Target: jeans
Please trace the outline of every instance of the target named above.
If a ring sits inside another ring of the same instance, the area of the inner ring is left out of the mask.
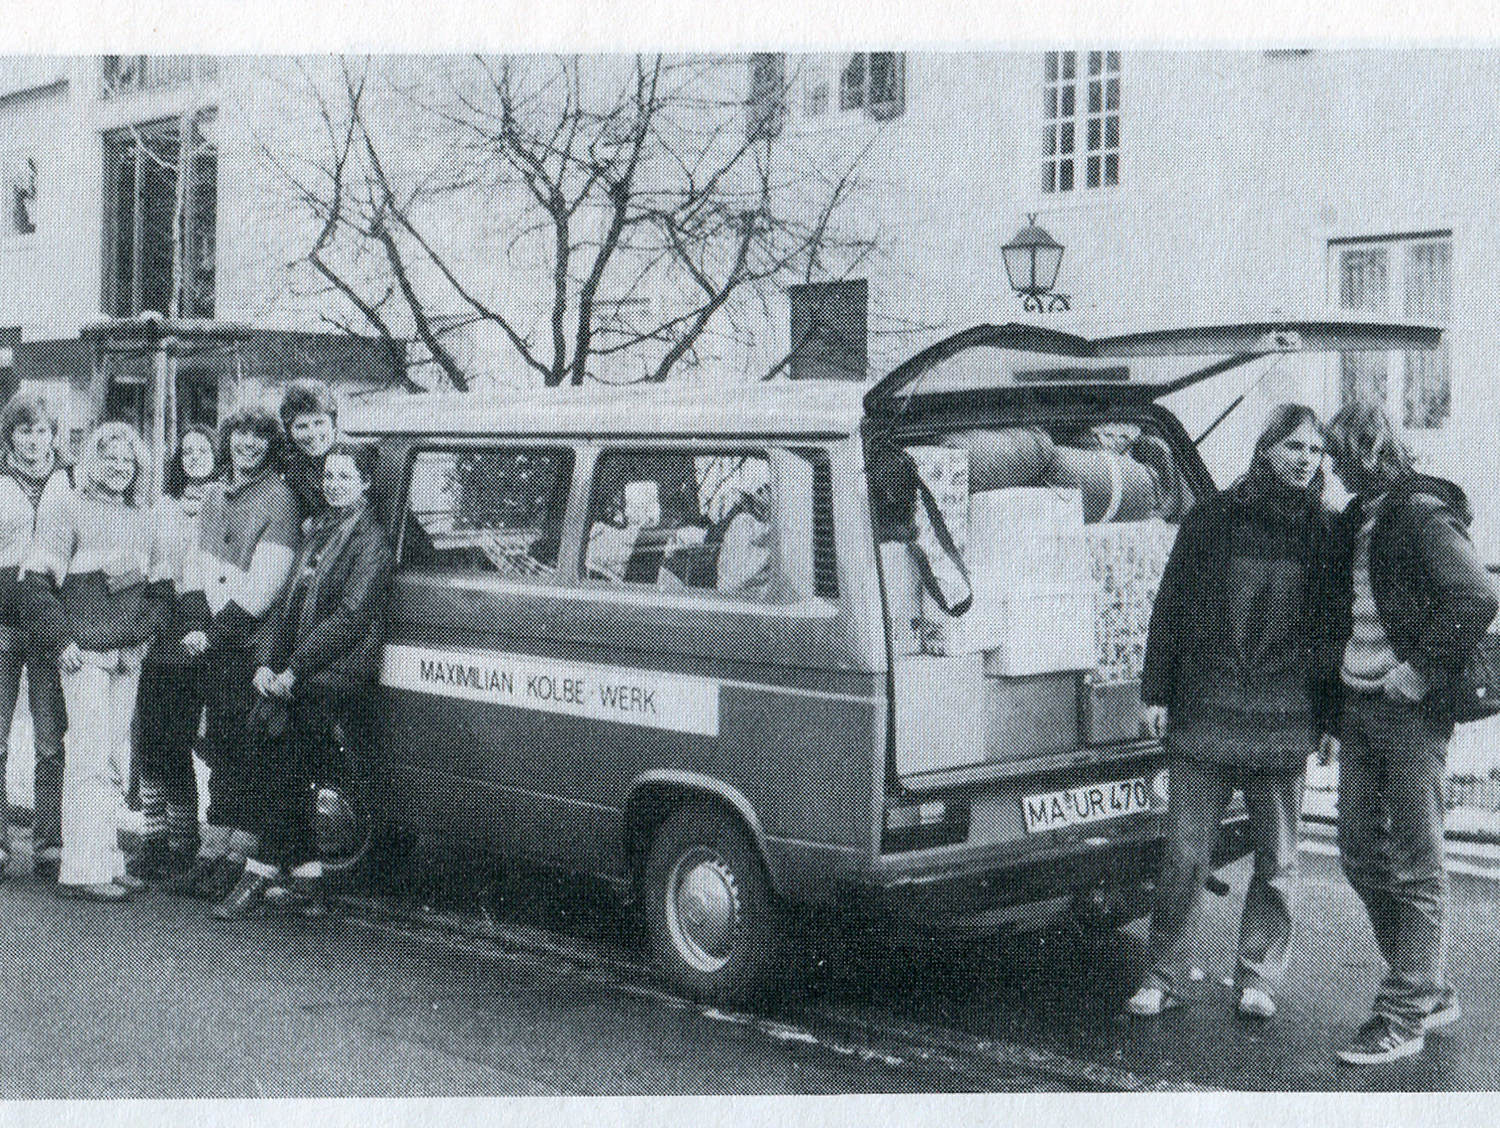
[[[1177,756],[1170,760],[1169,834],[1162,873],[1155,894],[1148,941],[1155,975],[1167,989],[1180,990],[1189,980],[1191,954],[1186,943],[1188,928],[1202,901],[1224,813],[1236,787],[1244,793],[1255,864],[1241,920],[1235,978],[1238,987],[1263,987],[1284,973],[1296,906],[1298,854],[1297,839],[1304,779],[1302,767],[1283,771],[1257,771]]]
[[[138,703],[138,735],[136,760],[143,823],[142,850],[160,850],[165,843],[178,854],[195,854],[199,844],[198,817],[198,786],[192,757],[204,708],[204,669],[200,661],[154,661],[148,656],[143,668]]]
[[[1389,969],[1371,1010],[1415,1032],[1451,993],[1446,981],[1446,916],[1448,881],[1444,863],[1443,796],[1446,756],[1453,727],[1433,720],[1420,707],[1346,689],[1343,696],[1338,838],[1344,873],[1365,904],[1374,935]]]
[[[64,758],[63,735],[67,723],[65,703],[56,660],[34,654],[22,645],[0,649],[0,780],[4,779],[12,722],[18,698],[22,671],[26,670],[29,702],[34,731],[35,761],[32,841],[34,850],[55,849],[61,846],[61,802]],[[4,817],[0,814],[0,828],[4,825]]]
[[[129,769],[131,727],[139,681],[143,646],[101,653],[84,651],[82,668],[60,676],[70,719],[63,785],[62,822],[63,842],[59,882],[71,885],[104,884],[125,873],[125,861],[119,845],[118,835]]]

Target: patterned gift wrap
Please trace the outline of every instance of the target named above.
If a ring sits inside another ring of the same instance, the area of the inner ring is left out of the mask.
[[[1095,628],[1097,647],[1097,669],[1093,680],[1105,684],[1128,681],[1141,677],[1151,610],[1177,531],[1175,526],[1159,520],[1149,521],[1088,526],[1085,533],[1090,555],[1097,609]]]
[[[906,448],[915,464],[918,474],[932,495],[961,557],[967,558],[970,531],[969,455],[967,451],[944,446],[915,446]]]

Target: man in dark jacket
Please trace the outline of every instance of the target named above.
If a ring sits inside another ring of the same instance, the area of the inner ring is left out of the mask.
[[[1448,890],[1444,866],[1443,793],[1447,749],[1454,729],[1454,683],[1497,613],[1497,596],[1466,532],[1472,515],[1462,490],[1450,482],[1414,473],[1411,457],[1381,409],[1358,403],[1342,409],[1329,426],[1334,469],[1355,497],[1338,523],[1323,629],[1321,669],[1325,685],[1339,687],[1339,707],[1324,718],[1340,757],[1339,844],[1345,874],[1364,902],[1389,971],[1377,994],[1370,1019],[1338,1056],[1350,1064],[1374,1064],[1421,1052],[1425,1033],[1457,1020],[1461,1012],[1445,974],[1445,924]]]

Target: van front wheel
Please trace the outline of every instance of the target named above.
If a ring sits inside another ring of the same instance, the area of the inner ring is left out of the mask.
[[[770,985],[772,973],[778,967],[783,938],[782,922],[759,857],[740,825],[713,806],[694,803],[673,812],[654,837],[644,873],[645,907],[655,958],[667,977],[693,997],[718,1001],[741,1001],[761,995]]]

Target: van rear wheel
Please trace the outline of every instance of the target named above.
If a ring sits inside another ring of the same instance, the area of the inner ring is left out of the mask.
[[[717,1001],[745,1001],[768,990],[784,944],[782,916],[772,897],[762,861],[739,824],[713,805],[694,803],[678,809],[664,823],[653,839],[644,873],[645,909],[655,958],[666,976],[692,997]]]

